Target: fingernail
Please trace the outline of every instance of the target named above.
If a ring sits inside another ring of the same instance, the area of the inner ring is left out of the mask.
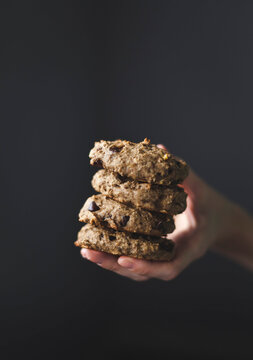
[[[130,269],[133,268],[133,264],[134,266],[133,262],[132,262],[128,260],[122,260],[121,262],[120,260],[120,265],[123,267]]]
[[[81,251],[81,255],[83,258],[87,258],[86,253],[86,249],[82,249]]]
[[[102,262],[97,262],[96,264],[99,266],[103,265],[102,264]]]

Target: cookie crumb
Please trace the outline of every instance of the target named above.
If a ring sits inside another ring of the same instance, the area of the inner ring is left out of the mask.
[[[146,138],[145,138],[143,142],[143,144],[149,145],[150,143],[150,139]]]

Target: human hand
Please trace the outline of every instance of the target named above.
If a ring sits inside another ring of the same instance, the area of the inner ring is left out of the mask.
[[[163,280],[171,280],[175,278],[188,266],[194,261],[203,256],[211,246],[216,245],[222,239],[228,238],[230,234],[228,229],[231,229],[231,214],[234,210],[234,205],[210,187],[191,170],[182,185],[185,191],[188,195],[187,200],[187,207],[184,213],[180,214],[175,217],[176,230],[167,237],[175,242],[176,249],[174,258],[169,262],[159,262],[136,259],[125,256],[119,257],[105,253],[87,249],[81,249],[81,255],[85,258],[108,270],[137,281],[143,281],[151,278],[155,278]],[[164,148],[163,144],[158,146]]]

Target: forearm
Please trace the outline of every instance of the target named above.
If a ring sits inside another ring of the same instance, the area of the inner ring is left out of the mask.
[[[212,247],[212,249],[232,259],[250,269],[253,270],[253,219],[248,213],[237,205],[231,202],[218,193],[212,197],[212,204],[216,203],[213,208],[216,213],[217,222],[219,223],[219,231],[215,242]],[[218,204],[218,212],[217,209],[217,202]]]

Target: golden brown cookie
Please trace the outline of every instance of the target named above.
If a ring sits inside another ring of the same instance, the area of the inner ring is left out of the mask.
[[[155,236],[161,236],[173,232],[175,228],[174,221],[172,217],[166,214],[160,213],[152,213],[146,210],[138,208],[134,208],[114,200],[102,194],[92,196],[87,199],[79,214],[79,221],[86,222],[98,226],[102,226],[109,227],[116,230]]]
[[[90,163],[104,168],[110,171],[116,172],[133,180],[164,185],[168,185],[182,182],[188,174],[188,166],[185,161],[182,160],[175,157],[171,154],[151,143],[146,138],[143,142],[135,143],[123,140],[107,141],[102,140],[98,142],[96,142],[94,147],[90,152],[89,156],[91,159]]]
[[[86,248],[104,252],[119,256],[126,255],[134,258],[160,261],[167,261],[171,260],[174,254],[174,242],[168,239],[128,233],[116,231],[110,229],[100,228],[87,224],[82,227],[78,234],[78,238],[74,245],[82,248]]]
[[[92,185],[95,190],[105,195],[118,201],[134,207],[139,207],[150,211],[167,213],[171,215],[179,214],[185,210],[186,206],[186,194],[182,188],[178,186],[168,187],[133,181],[119,175],[119,174],[110,172],[106,170],[99,170],[94,176],[92,180]]]

